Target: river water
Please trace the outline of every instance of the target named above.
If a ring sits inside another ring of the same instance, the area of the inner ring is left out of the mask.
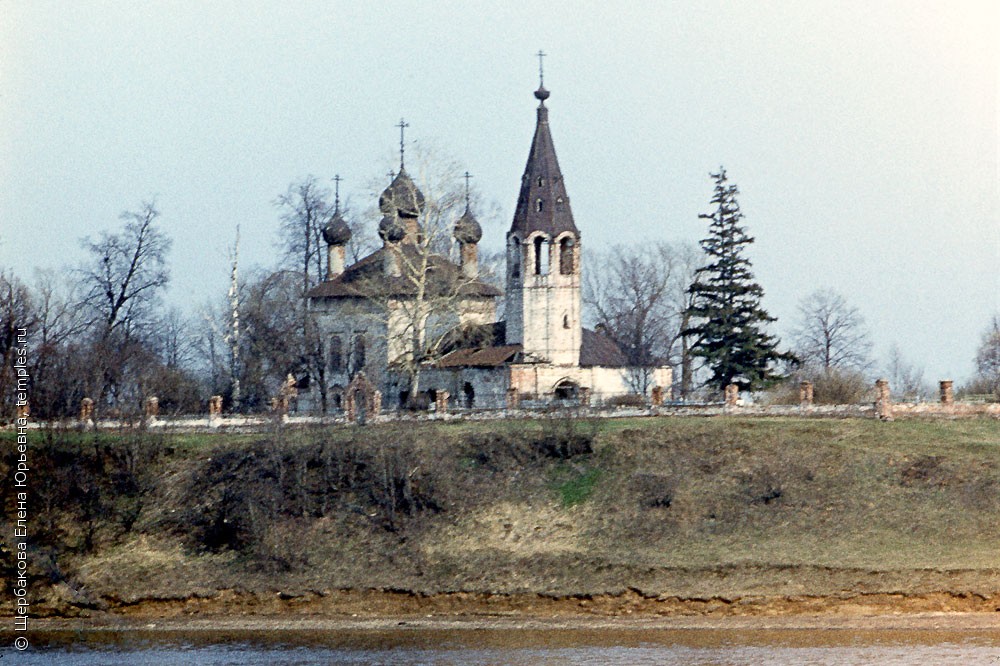
[[[56,631],[32,634],[30,647],[21,653],[13,648],[13,635],[1,633],[0,665],[36,666],[151,665],[251,666],[256,665],[307,666],[323,664],[406,666],[536,666],[629,664],[637,666],[804,665],[814,666],[923,664],[932,665],[1000,664],[1000,632],[914,630],[892,631],[806,630],[768,630],[758,631],[687,629],[681,630],[453,630],[401,629],[393,631],[196,631],[172,632]]]

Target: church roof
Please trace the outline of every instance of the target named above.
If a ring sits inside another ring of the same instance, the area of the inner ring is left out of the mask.
[[[365,298],[373,295],[384,296],[402,296],[416,294],[416,288],[412,281],[402,276],[389,276],[385,274],[384,267],[386,247],[383,247],[346,268],[344,272],[331,280],[324,281],[315,287],[306,295],[310,298]],[[433,254],[430,258],[431,269],[440,277],[436,283],[439,289],[444,291],[462,279],[460,275],[460,267],[441,255]],[[460,283],[459,293],[464,296],[498,297],[502,293],[498,288],[480,280],[473,280]],[[399,246],[400,250],[415,260],[420,249],[405,243]]]
[[[553,237],[568,230],[579,236],[575,225],[565,185],[558,162],[549,126],[548,109],[544,104],[550,93],[541,86],[535,94],[540,101],[537,111],[537,123],[522,181],[512,226],[510,231],[525,236],[534,231],[541,231]]]
[[[598,332],[583,328],[580,353],[580,366],[585,367],[599,366],[604,367],[622,367],[628,364],[626,356],[615,342],[610,338]]]
[[[521,344],[509,345],[505,341],[506,327],[505,322],[469,326],[456,330],[451,340],[446,340],[444,346],[448,351],[435,365],[442,368],[469,367],[496,367],[522,361],[523,348]],[[617,344],[606,335],[584,328],[582,332],[580,359],[580,367],[623,367],[627,365],[627,359]]]

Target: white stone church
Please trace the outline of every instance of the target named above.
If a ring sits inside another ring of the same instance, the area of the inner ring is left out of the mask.
[[[430,313],[419,339],[445,341],[420,369],[419,388],[432,399],[447,391],[451,406],[465,408],[497,408],[552,402],[601,405],[620,397],[643,392],[668,397],[672,378],[671,367],[643,368],[627,367],[624,354],[610,338],[581,326],[581,242],[550,132],[547,101],[550,93],[541,85],[534,95],[539,101],[535,130],[506,247],[505,321],[496,321],[496,302],[501,290],[478,278],[478,244],[483,232],[468,207],[453,229],[461,251],[458,264],[439,253],[425,258],[437,275],[455,277],[451,284],[460,284],[448,313]],[[407,310],[420,298],[419,287],[405,277],[407,268],[422,257],[420,216],[425,198],[402,167],[380,198],[382,248],[346,267],[344,250],[352,234],[338,214],[323,231],[330,250],[327,279],[308,294],[310,309],[315,313],[327,345],[327,366],[323,378],[312,378],[308,396],[299,409],[320,409],[320,381],[326,390],[328,410],[338,409],[353,378],[361,371],[382,394],[382,409],[397,409],[411,399],[408,375],[398,369],[410,354]],[[440,333],[450,330],[463,332],[450,338]],[[379,296],[371,297],[373,284]]]

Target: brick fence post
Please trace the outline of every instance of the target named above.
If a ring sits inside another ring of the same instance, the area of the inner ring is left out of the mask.
[[[210,398],[208,402],[209,420],[209,426],[215,426],[220,425],[222,417],[222,405],[223,401],[222,396],[216,395]]]
[[[663,387],[657,385],[652,388],[651,393],[651,403],[653,407],[659,407],[663,405],[664,400]]]
[[[800,384],[800,390],[799,394],[800,398],[800,407],[803,409],[812,409],[814,402],[814,390],[813,383],[809,381],[802,381]]]
[[[739,387],[735,384],[729,384],[724,388],[725,404],[726,408],[735,408],[739,399]]]
[[[940,403],[945,406],[950,406],[954,404],[953,385],[953,380],[942,380],[940,383]]]
[[[80,408],[79,421],[85,425],[92,424],[93,422],[94,401],[88,397],[84,397],[81,401]]]
[[[880,379],[875,382],[876,390],[876,398],[875,407],[878,418],[885,421],[889,421],[893,420],[893,413],[891,397],[891,392],[888,380],[884,379]]]
[[[448,401],[450,394],[446,391],[440,390],[435,392],[435,406],[437,414],[447,414],[448,410]]]
[[[158,414],[158,397],[148,397],[144,402],[144,414],[147,422],[153,422],[157,420]]]
[[[520,395],[518,389],[514,388],[509,388],[506,392],[506,406],[508,410],[514,410],[518,409],[520,401]]]

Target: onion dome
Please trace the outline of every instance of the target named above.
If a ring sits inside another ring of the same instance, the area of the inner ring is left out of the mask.
[[[401,169],[399,173],[388,187],[382,193],[379,200],[379,206],[382,213],[387,216],[397,214],[402,217],[414,218],[418,216],[425,202],[424,196],[414,183],[405,170]]]
[[[534,92],[534,96],[541,102],[544,103],[545,100],[549,98],[551,94],[544,86],[540,85],[538,89]]]
[[[337,212],[329,223],[322,230],[323,237],[328,245],[337,246],[344,246],[349,242],[352,236],[351,229],[343,218]]]
[[[378,226],[378,234],[385,242],[399,242],[405,237],[406,233],[405,227],[394,217],[388,214],[383,217]]]
[[[454,236],[461,244],[477,243],[482,239],[482,228],[467,206],[464,213],[455,224],[454,231]]]

